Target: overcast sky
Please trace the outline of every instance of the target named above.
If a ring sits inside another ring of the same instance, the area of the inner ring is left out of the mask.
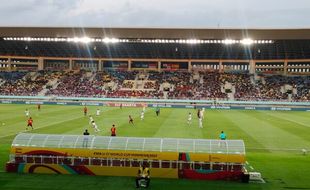
[[[68,27],[72,26],[81,27],[155,27],[178,28],[273,28],[310,28],[310,0],[211,0],[113,0],[0,0],[0,26],[57,26]]]

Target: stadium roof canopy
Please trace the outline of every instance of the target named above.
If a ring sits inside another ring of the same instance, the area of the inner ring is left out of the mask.
[[[259,40],[269,39],[270,40],[280,40],[303,39],[310,39],[310,29],[198,29],[176,28],[82,28],[40,27],[0,27],[0,37],[68,37],[66,38],[74,37],[82,37],[87,36],[91,38],[105,37],[116,38],[144,38],[174,39],[178,38],[185,39],[240,39],[249,38]]]
[[[310,29],[250,29],[246,30],[242,29],[178,29],[144,28],[47,28],[25,27],[2,27],[0,30],[0,56],[7,57],[21,56],[28,57],[87,58],[94,59],[92,58],[141,59],[208,59],[249,60],[254,59],[258,60],[285,59],[310,59]]]
[[[88,140],[88,149],[96,149],[132,151],[145,151],[168,152],[182,152],[205,153],[237,154],[245,154],[245,146],[243,140],[227,140],[223,141],[219,140],[193,139],[169,138],[152,138],[130,137],[119,137],[97,136],[87,136]],[[86,136],[80,135],[57,135],[22,133],[17,135],[13,141],[12,146],[38,147],[59,148],[83,148],[83,142]]]

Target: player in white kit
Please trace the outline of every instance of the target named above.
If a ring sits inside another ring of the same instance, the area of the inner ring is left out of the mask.
[[[94,129],[96,133],[100,131],[98,128],[98,127],[94,121],[92,121],[91,124]]]
[[[99,110],[101,109],[97,109],[96,112],[96,116],[99,116],[101,111]]]
[[[26,118],[27,117],[31,116],[30,115],[30,112],[27,108],[25,111]]]
[[[201,118],[204,119],[204,114],[205,110],[204,106],[201,111]]]
[[[199,120],[199,128],[203,128],[202,117],[200,117]]]
[[[144,120],[144,111],[142,111],[140,115],[140,119],[143,120]]]
[[[89,124],[93,124],[92,123],[94,120],[92,116],[90,114],[89,119]]]
[[[145,104],[143,107],[143,110],[141,111],[145,112],[146,108]]]
[[[190,112],[188,115],[188,120],[187,121],[188,125],[191,125],[192,123],[192,114]]]

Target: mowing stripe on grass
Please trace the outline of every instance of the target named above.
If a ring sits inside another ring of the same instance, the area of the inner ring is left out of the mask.
[[[266,147],[277,148],[294,148],[299,147],[301,148],[306,146],[309,142],[298,136],[288,132],[282,129],[278,125],[273,123],[274,119],[272,117],[268,117],[263,111],[258,111],[253,112],[237,111],[239,117],[238,121],[232,121],[236,123],[252,137],[258,141]],[[234,117],[228,116],[233,120],[234,120]],[[251,120],[251,124],[247,123]],[[243,122],[248,121],[245,123]],[[287,140],[290,139],[290,141]]]
[[[265,114],[267,114],[273,117],[276,117],[282,120],[284,120],[294,123],[298,124],[298,126],[308,127],[309,129],[310,125],[310,114],[309,116],[305,118],[306,117],[301,117],[297,115],[294,115],[281,112],[270,112],[272,113],[265,112]],[[294,119],[291,119],[292,118]],[[302,121],[304,122],[301,122]]]

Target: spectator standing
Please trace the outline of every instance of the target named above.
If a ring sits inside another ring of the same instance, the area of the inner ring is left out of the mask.
[[[89,133],[87,129],[86,129],[84,133],[82,134],[84,135],[82,147],[86,147],[84,148],[88,147]]]

